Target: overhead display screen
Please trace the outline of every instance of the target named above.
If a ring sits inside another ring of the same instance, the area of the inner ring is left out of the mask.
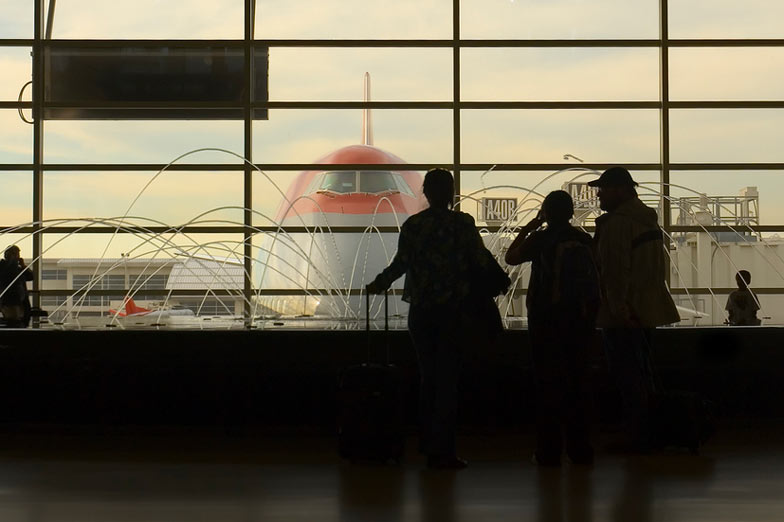
[[[251,88],[251,102],[268,100],[268,48],[254,48],[253,53],[251,80],[246,79],[244,68],[244,49],[233,47],[125,47],[119,46],[83,48],[48,46],[44,48],[45,78],[44,119],[80,120],[151,119],[242,119],[246,88]],[[267,109],[255,109],[253,119],[267,119]],[[194,102],[193,107],[177,107],[188,102]]]

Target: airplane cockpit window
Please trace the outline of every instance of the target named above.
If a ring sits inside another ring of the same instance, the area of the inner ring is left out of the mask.
[[[379,193],[392,191],[397,192],[399,191],[398,185],[395,180],[395,176],[392,172],[376,171],[360,171],[360,182],[359,187],[361,192],[368,193]]]
[[[334,172],[328,172],[324,173],[322,182],[319,187],[319,190],[329,191],[339,193],[348,193],[357,192],[356,181],[356,173],[353,171],[336,171]]]
[[[411,197],[415,197],[415,196],[412,190],[409,186],[405,179],[400,174],[395,174],[394,177],[400,191],[401,192]]]
[[[316,175],[305,191],[305,195],[321,191],[327,191],[342,194],[358,193],[377,194],[388,192],[399,192],[415,198],[414,193],[405,180],[399,173],[387,171],[331,171]]]

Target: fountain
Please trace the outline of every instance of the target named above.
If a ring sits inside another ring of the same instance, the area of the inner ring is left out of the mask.
[[[57,290],[57,295],[44,297],[43,304],[50,315],[49,328],[114,328],[152,327],[209,328],[280,327],[359,328],[364,286],[393,259],[399,227],[422,197],[414,185],[420,174],[408,172],[409,185],[401,185],[404,175],[382,171],[311,171],[300,176],[310,183],[310,190],[284,192],[269,175],[249,163],[280,197],[281,207],[276,216],[237,206],[223,206],[204,210],[178,226],[132,214],[135,205],[170,166],[188,156],[204,151],[218,152],[242,159],[235,152],[219,149],[200,149],[181,155],[151,177],[120,216],[55,219],[22,224],[2,232],[2,247],[59,227],[74,227],[73,231],[46,244],[40,257],[28,261],[51,271],[62,265],[70,275],[53,283],[45,277],[42,288]],[[672,289],[703,288],[710,301],[684,290],[677,293],[683,324],[722,324],[724,299],[716,289],[726,293],[737,270],[753,265],[766,287],[784,284],[784,241],[756,232],[753,223],[726,199],[710,197],[674,183],[669,186],[695,195],[689,198],[664,197],[659,183],[642,182],[639,188],[640,198],[666,212],[678,211],[680,222],[699,226],[700,232],[667,236]],[[587,229],[599,211],[595,195],[580,189],[582,178],[600,174],[585,168],[571,168],[546,174],[532,187],[504,184],[485,186],[482,174],[482,187],[457,198],[464,210],[486,193],[514,196],[518,206],[500,226],[480,230],[486,245],[499,261],[521,225],[534,216],[546,191],[559,185],[573,191],[576,198],[576,225]],[[243,237],[208,240],[187,232],[187,227],[227,225],[236,228],[245,224],[237,219],[226,219],[223,214],[253,212],[251,256],[245,259]],[[496,300],[508,327],[525,325],[522,295],[531,269],[525,265],[508,268],[516,290]],[[111,227],[112,231],[95,260],[52,260],[51,251],[67,249],[70,242],[81,242],[94,227]],[[404,327],[408,307],[397,296],[390,300],[393,327]],[[764,296],[760,301],[763,317],[772,317],[778,311],[779,296]],[[387,188],[371,193],[360,189],[378,173],[386,175]],[[356,185],[342,196],[336,188],[323,188],[330,175]],[[336,201],[343,205],[372,201],[372,211],[351,214],[342,206],[336,211]],[[720,222],[732,232],[719,235],[707,228]],[[373,318],[381,314],[381,299],[372,302]],[[253,281],[254,291],[250,296],[243,291],[246,278]],[[350,216],[350,232],[332,230],[346,225],[346,216]],[[19,233],[38,225],[35,233]],[[402,279],[392,289],[401,290]]]

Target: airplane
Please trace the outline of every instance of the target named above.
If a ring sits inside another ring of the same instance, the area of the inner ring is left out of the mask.
[[[136,305],[134,298],[128,298],[120,310],[110,309],[111,314],[120,318],[138,318],[143,317],[147,319],[167,319],[173,317],[194,317],[195,315],[193,311],[187,308],[181,307],[173,307],[169,309],[159,310],[153,310]]]
[[[408,170],[358,170],[330,169],[328,165],[347,164],[405,164],[405,160],[374,145],[370,108],[364,109],[363,114],[361,143],[343,147],[324,156],[316,161],[323,169],[302,171],[290,184],[275,216],[276,223],[283,227],[308,227],[313,233],[273,233],[265,235],[262,239],[255,269],[256,287],[262,289],[331,289],[339,291],[329,295],[287,296],[261,296],[255,302],[280,315],[307,316],[358,317],[363,309],[358,296],[335,295],[345,288],[361,289],[389,264],[396,250],[398,234],[374,231],[371,226],[400,226],[408,217],[426,208],[427,204],[421,190],[423,177],[420,173]],[[329,233],[330,228],[344,226],[368,228],[367,232]],[[390,313],[402,313],[406,307],[398,297],[390,297]],[[364,73],[365,101],[370,101],[370,74]]]

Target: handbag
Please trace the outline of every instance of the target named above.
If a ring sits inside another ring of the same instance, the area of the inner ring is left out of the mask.
[[[489,250],[482,247],[472,273],[471,288],[467,301],[466,309],[467,319],[476,325],[476,333],[485,339],[491,339],[503,332],[503,323],[501,315],[495,302],[494,298],[507,292],[511,284],[511,280],[508,275],[495,259]]]

